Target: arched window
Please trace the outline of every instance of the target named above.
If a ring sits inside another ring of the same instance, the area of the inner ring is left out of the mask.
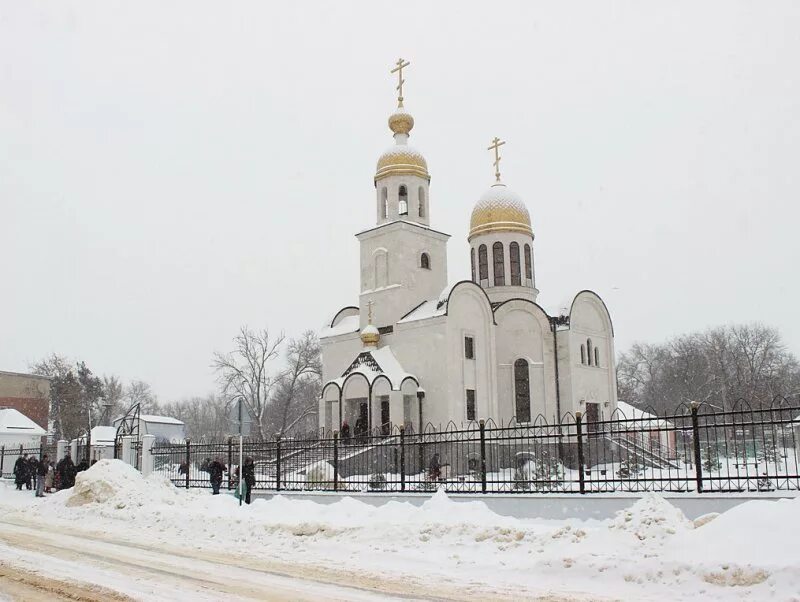
[[[515,400],[515,415],[518,422],[530,422],[531,417],[530,402],[530,387],[529,364],[525,359],[517,359],[514,364]]]
[[[586,352],[585,345],[581,344],[580,350],[581,356],[581,364],[586,364]]]
[[[517,286],[521,285],[520,260],[519,246],[517,242],[512,242],[509,247],[510,257],[510,263],[511,285],[515,285]]]
[[[480,281],[488,280],[488,266],[487,249],[486,245],[479,245],[478,257],[479,255],[479,277]]]
[[[419,209],[418,214],[420,218],[424,218],[426,216],[425,197],[425,193],[424,189],[421,185],[418,190],[419,204]]]
[[[595,346],[594,351],[594,363],[595,367],[600,365],[599,358],[599,348]]]
[[[592,344],[591,339],[587,339],[587,355],[588,365],[592,365],[592,357],[593,353],[592,348]]]
[[[532,280],[532,265],[531,248],[529,244],[525,244],[524,247],[525,276],[526,280]]]
[[[427,253],[423,253],[421,254],[420,263],[420,267],[424,269],[430,269],[430,259],[428,254]]]
[[[386,187],[382,187],[382,198],[381,202],[382,210],[381,208],[382,214],[382,218],[387,220],[388,216],[388,192]]]
[[[408,196],[407,189],[405,185],[401,185],[399,188],[399,215],[408,215]]]
[[[495,286],[505,286],[504,260],[503,243],[497,242],[493,246],[493,261],[494,283]]]
[[[476,277],[475,254],[475,249],[471,248],[470,256],[471,262],[471,278],[474,283],[476,281]]]

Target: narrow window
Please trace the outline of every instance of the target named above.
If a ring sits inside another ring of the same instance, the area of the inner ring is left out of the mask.
[[[388,192],[385,186],[382,190],[382,199],[381,203],[382,207],[382,218],[387,220],[388,216]]]
[[[593,353],[592,348],[592,344],[591,339],[587,339],[587,359],[588,365],[592,366],[592,355]]]
[[[399,189],[399,215],[408,215],[408,198],[407,189],[405,185],[401,185]]]
[[[466,389],[466,416],[468,421],[474,421],[476,417],[475,390],[471,389]]]
[[[503,244],[497,241],[493,246],[494,281],[494,286],[505,286],[504,261]]]
[[[521,285],[520,262],[519,244],[513,241],[509,246],[510,257],[511,285],[515,285],[517,286]]]
[[[486,245],[480,245],[478,254],[479,256],[479,277],[481,281],[488,280],[488,268],[487,249]]]
[[[529,365],[525,359],[517,359],[514,364],[515,396],[515,414],[518,422],[530,422],[531,417],[530,402],[530,388]]]
[[[524,247],[525,274],[526,280],[532,281],[532,267],[531,252],[531,248],[529,244],[525,244]]]
[[[424,189],[421,185],[418,190],[419,202],[419,217],[424,218],[426,214],[425,205],[425,193]]]
[[[599,348],[595,347],[594,350],[594,363],[595,367],[600,365],[599,358]]]
[[[477,281],[476,280],[475,258],[475,249],[471,248],[470,256],[471,262],[471,277],[473,282]]]
[[[467,335],[464,339],[464,353],[466,359],[474,359],[474,338]]]
[[[429,255],[426,253],[422,253],[420,261],[420,264],[421,268],[426,269],[430,269],[430,262]]]
[[[581,351],[581,364],[586,364],[586,352],[585,345],[581,344],[580,353]]]

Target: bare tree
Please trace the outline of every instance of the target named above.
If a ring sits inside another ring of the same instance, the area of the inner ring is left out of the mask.
[[[738,399],[744,400],[752,407],[765,407],[777,396],[790,396],[800,394],[800,366],[795,358],[784,346],[776,329],[757,323],[713,328],[701,333],[683,335],[657,345],[636,344],[627,352],[621,354],[617,364],[618,390],[621,398],[640,406],[649,405],[660,411],[672,411],[680,402],[693,401],[705,402],[717,409],[731,409]]]
[[[106,376],[104,375],[102,379],[103,383],[103,395],[104,405],[108,408],[104,413],[103,420],[107,425],[111,425],[114,419],[122,415],[126,410],[124,402],[125,391],[121,381],[116,375]]]
[[[308,330],[299,337],[289,341],[287,353],[287,367],[281,373],[277,379],[273,397],[270,404],[269,412],[272,426],[281,433],[287,433],[296,428],[310,427],[312,423],[311,418],[317,415],[322,373],[319,342],[315,332]]]
[[[233,403],[237,398],[241,397],[253,422],[252,427],[253,435],[263,440],[267,435],[266,428],[268,423],[267,413],[273,390],[279,377],[272,372],[272,364],[278,359],[281,346],[285,338],[283,333],[272,339],[267,329],[254,332],[244,325],[234,340],[234,351],[224,354],[216,351],[212,364],[217,373],[223,395],[228,403]]]
[[[152,413],[158,411],[158,404],[157,399],[149,384],[140,380],[133,380],[125,389],[124,400],[128,408],[136,404],[140,404],[140,409],[141,413]]]
[[[167,415],[177,418],[185,423],[187,436],[192,439],[207,438],[211,440],[220,440],[231,434],[231,424],[228,419],[228,405],[223,397],[211,394],[203,397],[196,397],[181,401],[164,404],[161,409]]]

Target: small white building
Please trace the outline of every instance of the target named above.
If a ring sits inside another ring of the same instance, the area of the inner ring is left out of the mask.
[[[91,445],[90,460],[110,459],[114,457],[114,450],[116,434],[116,428],[112,426],[96,426],[91,429]],[[85,437],[80,437],[78,442],[85,444]]]
[[[429,422],[444,425],[451,421],[457,424],[485,419],[531,423],[541,414],[549,423],[568,413],[583,412],[587,421],[608,418],[617,407],[613,326],[607,307],[598,294],[585,289],[550,314],[540,304],[534,265],[534,234],[528,209],[520,196],[500,180],[500,174],[474,205],[467,237],[472,272],[468,278],[448,283],[447,243],[450,236],[432,227],[435,204],[429,188],[431,178],[424,155],[407,143],[415,121],[401,104],[388,121],[396,143],[379,156],[375,173],[374,226],[355,234],[360,244],[360,287],[358,303],[336,310],[320,332],[324,381],[319,407],[319,427],[336,430],[346,420],[352,428],[357,421],[371,428],[409,425],[417,429]]]
[[[186,438],[184,422],[172,417],[142,414],[139,416],[138,433],[139,438],[145,435],[153,435],[158,442],[180,443],[185,441]],[[114,429],[116,430],[123,418],[119,417],[114,422]]]
[[[40,446],[42,439],[47,432],[33,421],[17,410],[12,408],[0,409],[0,446],[5,446],[6,454],[9,450],[18,449],[20,445],[26,448],[35,448]]]

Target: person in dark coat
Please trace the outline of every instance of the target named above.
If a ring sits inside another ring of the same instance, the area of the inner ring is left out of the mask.
[[[88,468],[91,466],[86,458],[83,458],[76,467],[76,472],[80,472],[88,470]]]
[[[439,453],[434,453],[429,464],[429,472],[428,476],[430,481],[439,481],[441,478],[441,468],[440,457]]]
[[[216,457],[208,466],[209,476],[212,488],[213,495],[218,495],[223,478],[223,473],[227,472],[227,468],[220,458]]]
[[[44,454],[41,461],[37,465],[36,497],[44,497],[45,481],[49,467],[49,459],[47,454]]]
[[[65,456],[57,463],[56,470],[58,477],[58,490],[67,489],[73,487],[75,481],[76,469],[69,452],[67,452]]]
[[[366,438],[367,430],[367,425],[366,421],[363,417],[359,417],[356,421],[354,428],[354,434],[356,440],[362,440]]]
[[[251,502],[251,492],[256,482],[254,461],[252,457],[249,456],[245,457],[242,471],[244,482],[244,487],[243,494],[245,503],[250,504]]]
[[[29,470],[30,466],[27,457],[27,453],[25,453],[16,460],[13,471],[17,490],[21,490],[23,485],[29,481]]]
[[[350,441],[351,433],[349,424],[345,420],[342,424],[340,433],[343,444],[347,445]]]
[[[26,482],[26,489],[31,490],[36,488],[38,462],[35,456],[32,455],[28,457],[28,478]]]

